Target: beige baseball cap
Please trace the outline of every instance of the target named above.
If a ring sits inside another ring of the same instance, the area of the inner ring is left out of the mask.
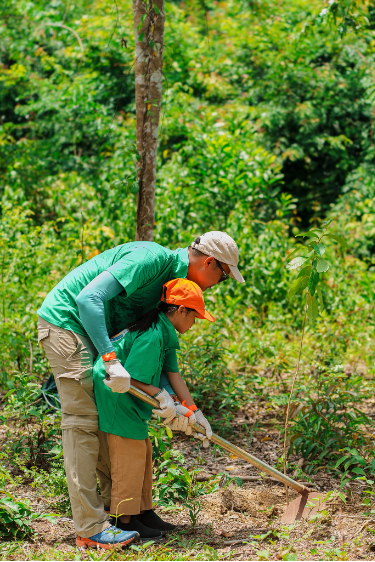
[[[199,237],[199,244],[195,240],[190,246],[206,255],[211,256],[223,263],[228,265],[230,269],[230,276],[239,282],[244,283],[244,279],[238,269],[239,254],[237,245],[233,239],[225,232],[217,231],[211,231],[204,234]]]

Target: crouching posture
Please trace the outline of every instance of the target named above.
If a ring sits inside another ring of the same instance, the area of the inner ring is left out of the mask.
[[[111,380],[110,367],[99,357],[94,366],[94,390],[99,416],[99,429],[108,433],[108,439],[112,481],[111,514],[117,516],[116,527],[125,531],[137,531],[142,539],[157,539],[175,526],[165,522],[152,510],[152,447],[148,435],[148,422],[153,412],[165,419],[164,423],[187,434],[192,434],[192,425],[196,422],[206,429],[205,435],[194,432],[194,436],[202,440],[205,447],[212,435],[210,424],[195,404],[188,389],[178,371],[175,350],[179,348],[176,330],[182,335],[193,326],[196,318],[216,321],[205,309],[203,294],[198,285],[186,279],[174,279],[163,285],[163,295],[158,308],[152,310],[132,326],[111,339],[115,350],[108,360],[119,360],[131,377],[131,384],[159,401],[160,409],[154,410],[147,404],[127,393],[113,392],[110,386]],[[160,379],[163,371],[167,373],[174,397],[161,387]]]

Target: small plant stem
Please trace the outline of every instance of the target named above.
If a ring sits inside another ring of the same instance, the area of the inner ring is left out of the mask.
[[[32,376],[33,368],[33,349],[31,339],[29,339],[30,358],[29,363],[29,368],[30,376]]]
[[[303,321],[302,332],[300,342],[299,353],[295,372],[292,383],[291,389],[287,406],[284,429],[283,457],[284,475],[286,475],[286,452],[287,430],[289,418],[289,414],[290,406],[294,390],[295,383],[298,375],[302,350],[307,312],[309,291],[307,291],[306,296],[306,300],[304,317]],[[287,506],[289,503],[288,488],[289,487],[285,486],[286,494]]]
[[[3,320],[4,324],[6,322],[5,313],[5,243],[2,248],[2,268],[1,272],[2,286],[2,306]]]

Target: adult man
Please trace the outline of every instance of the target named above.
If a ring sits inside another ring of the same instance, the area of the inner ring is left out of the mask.
[[[77,544],[95,544],[104,547],[112,543],[126,544],[136,537],[137,533],[127,533],[110,527],[109,518],[103,507],[110,504],[110,471],[106,435],[98,430],[98,418],[93,393],[92,370],[93,361],[98,353],[102,356],[109,379],[105,383],[115,392],[129,391],[130,376],[116,357],[113,346],[109,338],[133,323],[158,304],[164,283],[178,277],[186,278],[197,283],[203,291],[226,279],[230,276],[243,283],[243,279],[238,269],[238,248],[233,239],[224,232],[214,231],[205,234],[195,240],[190,247],[173,251],[151,242],[136,242],[121,245],[100,254],[69,273],[47,296],[38,312],[38,337],[50,362],[61,401],[64,461],[75,527],[78,535]],[[170,418],[174,406],[172,399],[160,402],[161,417]],[[168,372],[179,372],[175,351],[168,355]],[[98,475],[102,496],[97,495],[95,469]]]

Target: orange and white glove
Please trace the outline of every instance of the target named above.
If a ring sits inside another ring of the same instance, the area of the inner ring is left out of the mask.
[[[116,357],[115,352],[110,353],[102,356],[103,360],[104,367],[106,372],[106,378],[103,383],[110,388],[113,392],[120,393],[124,393],[129,391],[131,379],[130,375],[122,365]]]
[[[176,410],[177,416],[168,424],[169,428],[173,431],[179,431],[183,432],[187,435],[191,435],[193,432],[192,425],[197,422],[193,411],[179,403],[175,403]]]
[[[201,410],[197,409],[195,412],[196,423],[204,427],[206,433],[204,434],[199,432],[194,432],[193,436],[198,439],[202,441],[203,447],[206,448],[209,446],[209,441],[212,437],[212,430],[210,424],[201,411]]]
[[[166,425],[170,423],[176,416],[176,409],[174,401],[170,394],[164,389],[163,389],[153,397],[158,401],[160,405],[160,409],[152,409],[153,413],[165,419],[164,424]]]

